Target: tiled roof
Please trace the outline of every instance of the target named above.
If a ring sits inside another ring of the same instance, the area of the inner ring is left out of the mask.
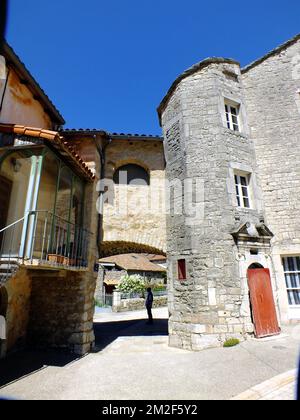
[[[62,136],[57,132],[43,129],[31,127],[26,127],[21,125],[5,124],[0,124],[0,132],[5,133],[10,133],[15,134],[21,136],[25,136],[42,140],[50,142],[59,152],[75,169],[81,175],[87,180],[92,181],[96,178],[83,160],[78,154],[75,149],[66,142],[63,136]]]
[[[167,257],[162,255],[145,254],[146,258],[149,259],[150,262],[154,262],[154,261],[158,262],[162,261],[166,261]]]
[[[114,133],[110,133],[110,137],[113,138],[126,138],[142,140],[156,140],[163,141],[163,137],[162,136],[154,135],[138,134]]]
[[[100,264],[103,263],[103,264],[108,263],[112,263],[125,270],[133,271],[150,272],[165,272],[166,270],[162,267],[155,264],[151,262],[147,256],[149,254],[138,254],[132,253],[134,254],[125,254],[104,258],[99,260]]]
[[[43,104],[46,110],[51,116],[54,121],[59,125],[64,125],[65,121],[63,117],[52,102],[45,92],[38,83],[28,70],[25,65],[20,59],[10,45],[6,42],[4,42],[2,53],[6,59],[9,65],[11,63],[21,80],[27,82],[29,88],[32,92]]]
[[[105,130],[101,129],[93,128],[94,129],[86,128],[78,128],[80,129],[72,128],[62,128],[60,131],[61,133],[66,135],[71,134],[98,134],[107,135],[107,133]]]
[[[77,129],[73,128],[69,128],[65,129],[62,129],[61,132],[62,134],[67,136],[71,134],[76,134],[89,135],[100,134],[109,137],[113,139],[120,139],[143,140],[148,140],[163,141],[163,137],[156,135],[137,134],[127,133],[115,133],[117,132],[110,133],[104,130],[100,129],[92,128],[94,129],[85,128],[81,128]]]

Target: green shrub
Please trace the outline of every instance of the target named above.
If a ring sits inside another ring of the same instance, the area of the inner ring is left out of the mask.
[[[236,346],[240,344],[240,341],[238,339],[232,338],[227,340],[226,340],[223,346],[224,348],[228,348]]]

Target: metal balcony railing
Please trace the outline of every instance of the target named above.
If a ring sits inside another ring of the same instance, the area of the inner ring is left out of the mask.
[[[88,252],[90,239],[92,234],[84,228],[63,219],[48,211],[33,211],[28,213],[25,217],[8,226],[0,231],[0,275],[1,273],[1,266],[7,268],[7,275],[10,274],[11,269],[21,264],[30,265],[47,265],[65,268],[87,268],[88,264]]]

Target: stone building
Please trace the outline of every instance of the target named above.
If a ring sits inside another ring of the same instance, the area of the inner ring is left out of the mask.
[[[102,181],[97,187],[98,193],[97,208],[98,212],[97,231],[98,253],[100,258],[117,257],[133,253],[140,254],[153,254],[165,256],[166,244],[165,189],[165,164],[163,144],[163,138],[155,136],[109,133],[102,130],[79,129],[69,129],[61,132],[71,145],[89,162],[89,154],[99,151],[101,158],[101,172],[99,176]],[[115,287],[119,278],[107,279],[105,285],[105,273],[100,268],[95,296],[98,302],[102,301],[105,288],[108,293]],[[112,274],[108,273],[106,278]]]
[[[0,339],[0,355],[25,345],[46,346],[67,348],[76,353],[83,354],[90,350],[94,340],[93,328],[94,296],[97,275],[93,272],[97,257],[96,248],[97,214],[96,207],[97,195],[95,182],[101,170],[100,158],[96,153],[79,155],[75,150],[57,130],[64,124],[64,120],[45,93],[10,47],[5,43],[3,54],[0,58],[0,261],[0,314],[5,323],[6,340]],[[84,201],[84,195],[88,196],[89,200]]]
[[[100,288],[104,285],[106,294],[112,294],[119,284],[124,276],[138,275],[142,277],[146,285],[152,284],[153,285],[165,285],[166,281],[166,257],[158,255],[139,253],[133,253],[129,254],[121,254],[103,258],[99,260],[101,275],[103,279],[97,283],[98,288],[96,295],[100,301],[103,292]]]
[[[231,59],[209,58],[195,65],[180,76],[173,84],[158,109],[164,134],[167,178],[173,185],[183,183],[188,179],[197,180],[202,189],[198,195],[187,192],[184,197],[201,206],[203,210],[192,215],[185,211],[178,211],[178,189],[173,201],[177,207],[167,218],[167,249],[170,285],[169,301],[170,317],[170,346],[196,350],[220,345],[226,338],[234,336],[242,338],[253,332],[259,337],[280,333],[280,324],[300,320],[300,203],[299,199],[300,181],[300,105],[300,35],[245,68],[241,68],[239,63]]]
[[[281,324],[300,321],[300,273],[299,188],[300,40],[299,35],[244,69],[235,60],[220,58],[206,59],[185,72],[174,82],[158,110],[165,137],[109,133],[104,130],[64,129],[65,120],[11,48],[6,43],[0,61],[0,314],[5,320],[7,340],[1,342],[1,355],[25,343],[66,348],[80,354],[90,351],[94,341],[93,328],[94,296],[97,281],[96,264],[100,259],[129,254],[154,254],[168,257],[170,332],[170,345],[195,350],[219,345],[228,337],[244,338],[253,333],[260,337],[279,333]],[[98,278],[97,290],[103,289]]]

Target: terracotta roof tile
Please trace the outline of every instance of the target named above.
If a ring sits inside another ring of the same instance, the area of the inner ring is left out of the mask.
[[[21,126],[22,125],[4,124],[0,124],[0,132],[5,133],[10,133],[18,135],[31,137],[36,138],[43,140],[50,141],[66,159],[70,161],[71,164],[75,165],[75,167],[80,174],[84,176],[87,180],[92,181],[95,179],[95,176],[83,160],[78,154],[75,149],[66,142],[64,138],[60,133],[53,131],[38,128]]]
[[[147,256],[147,254],[136,254],[123,254],[105,258],[99,260],[100,264],[103,263],[103,264],[108,263],[112,263],[125,270],[151,272],[164,272],[167,270],[162,267],[158,265],[151,262]]]

